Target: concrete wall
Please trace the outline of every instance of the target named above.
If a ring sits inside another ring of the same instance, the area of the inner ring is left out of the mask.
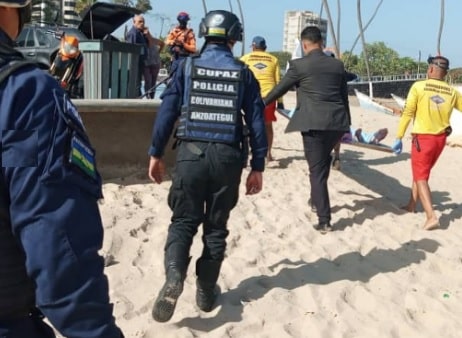
[[[104,178],[112,178],[126,175],[135,169],[147,171],[149,158],[147,151],[150,145],[153,124],[160,104],[160,100],[140,100],[136,99],[126,100],[115,99],[113,100],[73,100],[83,120],[85,127],[93,145],[96,149],[97,165]],[[168,168],[174,164],[175,152],[171,150],[172,138],[166,149],[165,160]]]
[[[410,88],[415,81],[416,80],[402,80],[400,81],[395,81],[373,82],[372,84],[373,96],[381,98],[391,98],[391,93],[406,98]],[[352,82],[348,83],[348,87],[349,95],[355,95],[354,88],[365,94],[369,96],[369,83],[363,82],[356,83]]]

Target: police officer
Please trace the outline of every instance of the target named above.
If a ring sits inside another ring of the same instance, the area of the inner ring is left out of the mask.
[[[0,0],[0,78],[15,68],[0,84],[1,171],[0,176],[0,337],[17,338],[44,338],[55,337],[52,328],[43,322],[43,316],[65,337],[106,338],[123,337],[120,329],[116,326],[108,294],[108,282],[103,272],[104,264],[98,252],[102,245],[103,230],[97,200],[102,197],[100,177],[95,166],[95,156],[78,113],[56,81],[33,64],[24,65],[22,55],[13,49],[13,41],[19,34],[30,13],[30,0]]]
[[[200,224],[203,223],[203,251],[196,263],[197,282],[196,303],[201,310],[208,312],[212,310],[217,296],[216,285],[225,251],[228,232],[227,223],[231,211],[237,204],[240,180],[245,156],[243,137],[244,122],[249,131],[250,144],[252,153],[251,170],[246,182],[247,194],[255,194],[261,191],[267,143],[263,113],[264,107],[257,82],[252,73],[244,64],[233,57],[232,48],[236,42],[242,40],[242,26],[235,14],[222,10],[216,10],[206,14],[199,27],[199,36],[206,39],[200,55],[187,58],[179,66],[163,95],[163,100],[154,125],[152,144],[149,151],[150,156],[149,175],[154,182],[161,183],[165,168],[162,158],[165,146],[179,116],[179,123],[176,133],[178,151],[176,165],[168,198],[168,203],[173,212],[165,247],[165,258],[166,280],[155,302],[152,315],[156,321],[165,322],[172,317],[177,300],[182,292],[188,266],[190,246]]]

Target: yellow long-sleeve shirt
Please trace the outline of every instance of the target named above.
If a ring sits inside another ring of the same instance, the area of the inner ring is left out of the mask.
[[[459,92],[444,81],[433,79],[429,79],[415,82],[412,86],[407,97],[405,106],[398,127],[397,138],[402,139],[411,120],[414,119],[412,134],[430,134],[437,135],[443,133],[446,128],[450,125],[450,118],[454,107],[455,108],[462,111],[462,96]]]
[[[245,63],[249,68],[252,72],[259,83],[261,91],[261,95],[263,99],[277,84],[280,80],[280,69],[278,59],[274,56],[266,52],[262,51],[253,51],[241,57],[241,61]],[[282,97],[278,99],[278,102],[283,102]]]

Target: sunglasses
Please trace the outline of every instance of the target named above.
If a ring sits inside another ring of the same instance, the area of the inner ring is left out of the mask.
[[[447,64],[443,63],[436,62],[432,62],[429,64],[434,65],[444,70],[448,70],[448,68]]]

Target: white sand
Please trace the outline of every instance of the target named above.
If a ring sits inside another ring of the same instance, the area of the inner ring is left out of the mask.
[[[331,172],[329,183],[335,232],[323,235],[311,228],[317,217],[308,209],[309,183],[300,134],[296,133],[284,134],[287,119],[279,116],[275,127],[274,156],[276,160],[268,166],[264,174],[264,189],[258,196],[244,196],[244,184],[248,169],[243,174],[240,200],[229,221],[228,247],[219,280],[222,292],[215,310],[210,313],[201,313],[195,304],[195,280],[194,263],[201,251],[201,232],[197,234],[191,252],[193,256],[184,290],[172,319],[166,324],[156,323],[151,317],[153,302],[164,281],[163,249],[171,214],[166,201],[170,180],[158,185],[146,181],[145,170],[123,181],[115,180],[104,185],[105,199],[101,207],[105,228],[104,254],[112,256],[114,261],[107,269],[117,321],[127,337],[432,337],[460,337],[462,333],[462,236],[459,228],[462,215],[461,148],[447,146],[433,172],[430,181],[435,208],[441,216],[441,229],[429,232],[421,230],[425,217],[420,206],[416,214],[405,214],[398,208],[407,202],[411,180],[409,136],[404,139],[404,153],[400,156],[347,145],[341,148],[342,170]],[[369,131],[388,126],[390,133],[383,143],[392,144],[398,122],[397,117],[364,111],[352,100],[353,125]],[[285,96],[286,107],[294,106],[294,93]]]

